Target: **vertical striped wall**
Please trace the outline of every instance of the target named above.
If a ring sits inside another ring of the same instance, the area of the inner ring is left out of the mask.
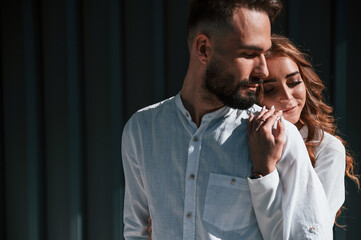
[[[120,139],[123,126],[127,120],[137,109],[171,96],[179,91],[187,69],[188,59],[185,31],[188,0],[66,0],[62,1],[46,0],[5,0],[0,2],[0,80],[0,239],[9,240],[115,240],[122,239],[123,224],[122,220],[124,183],[120,153]],[[311,55],[317,71],[327,86],[326,96],[329,102],[334,106],[340,128],[359,160],[361,159],[361,131],[360,127],[361,105],[359,70],[361,51],[360,16],[360,2],[339,0],[300,0],[283,1],[285,8],[273,26],[274,32],[286,34]],[[347,182],[348,195],[345,205],[349,210],[342,215],[340,222],[348,225],[348,231],[336,229],[335,240],[360,239],[361,209],[361,198],[352,182]]]

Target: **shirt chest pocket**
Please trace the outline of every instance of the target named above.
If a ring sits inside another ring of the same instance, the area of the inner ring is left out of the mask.
[[[230,231],[244,228],[255,223],[256,219],[253,207],[247,179],[211,173],[209,177],[203,214],[203,220],[224,231]]]

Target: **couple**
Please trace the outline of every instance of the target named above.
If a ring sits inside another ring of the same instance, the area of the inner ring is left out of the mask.
[[[124,239],[146,239],[150,236],[147,229],[149,215],[152,220],[152,239],[181,239],[185,240],[198,239],[332,239],[332,228],[337,214],[344,200],[344,177],[346,165],[346,174],[357,181],[352,172],[353,159],[346,153],[341,139],[335,135],[335,126],[331,115],[332,109],[322,102],[321,92],[323,85],[304,56],[285,37],[271,36],[270,21],[274,19],[281,9],[281,2],[273,0],[192,0],[188,20],[188,43],[190,54],[189,67],[180,93],[176,96],[138,111],[125,125],[122,141],[122,154],[125,178]]]

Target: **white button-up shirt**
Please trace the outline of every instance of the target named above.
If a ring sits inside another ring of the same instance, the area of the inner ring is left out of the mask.
[[[293,239],[332,239],[332,228],[334,219],[331,215],[326,196],[320,181],[311,165],[303,140],[296,128],[286,121],[286,135],[284,151],[275,171],[259,179],[248,179],[253,165],[249,156],[246,126],[250,112],[256,112],[261,109],[255,105],[246,111],[224,107],[214,112],[204,115],[199,129],[192,120],[189,113],[184,107],[179,95],[143,109],[134,114],[125,126],[122,141],[122,156],[126,183],[125,190],[124,217],[124,239],[148,239],[148,215],[152,220],[152,237],[156,240],[213,240],[220,239],[224,240]]]

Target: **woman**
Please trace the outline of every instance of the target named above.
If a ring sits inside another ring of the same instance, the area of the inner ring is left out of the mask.
[[[320,179],[326,194],[332,215],[337,217],[340,215],[345,193],[344,186],[344,176],[345,174],[359,186],[359,181],[353,172],[354,166],[354,160],[345,149],[345,141],[340,138],[336,133],[336,127],[332,113],[332,107],[328,106],[323,100],[322,93],[324,86],[304,54],[302,54],[287,38],[280,36],[272,35],[272,49],[266,56],[269,75],[264,81],[259,90],[259,105],[271,109],[273,105],[276,111],[281,111],[284,118],[296,126],[304,139],[310,158],[312,164],[316,172]],[[250,125],[256,126],[258,130],[263,124],[267,114],[264,108],[257,117],[250,119]],[[249,132],[250,154],[255,153],[258,149],[255,141],[260,141],[260,137]],[[258,134],[263,134],[260,130]]]

